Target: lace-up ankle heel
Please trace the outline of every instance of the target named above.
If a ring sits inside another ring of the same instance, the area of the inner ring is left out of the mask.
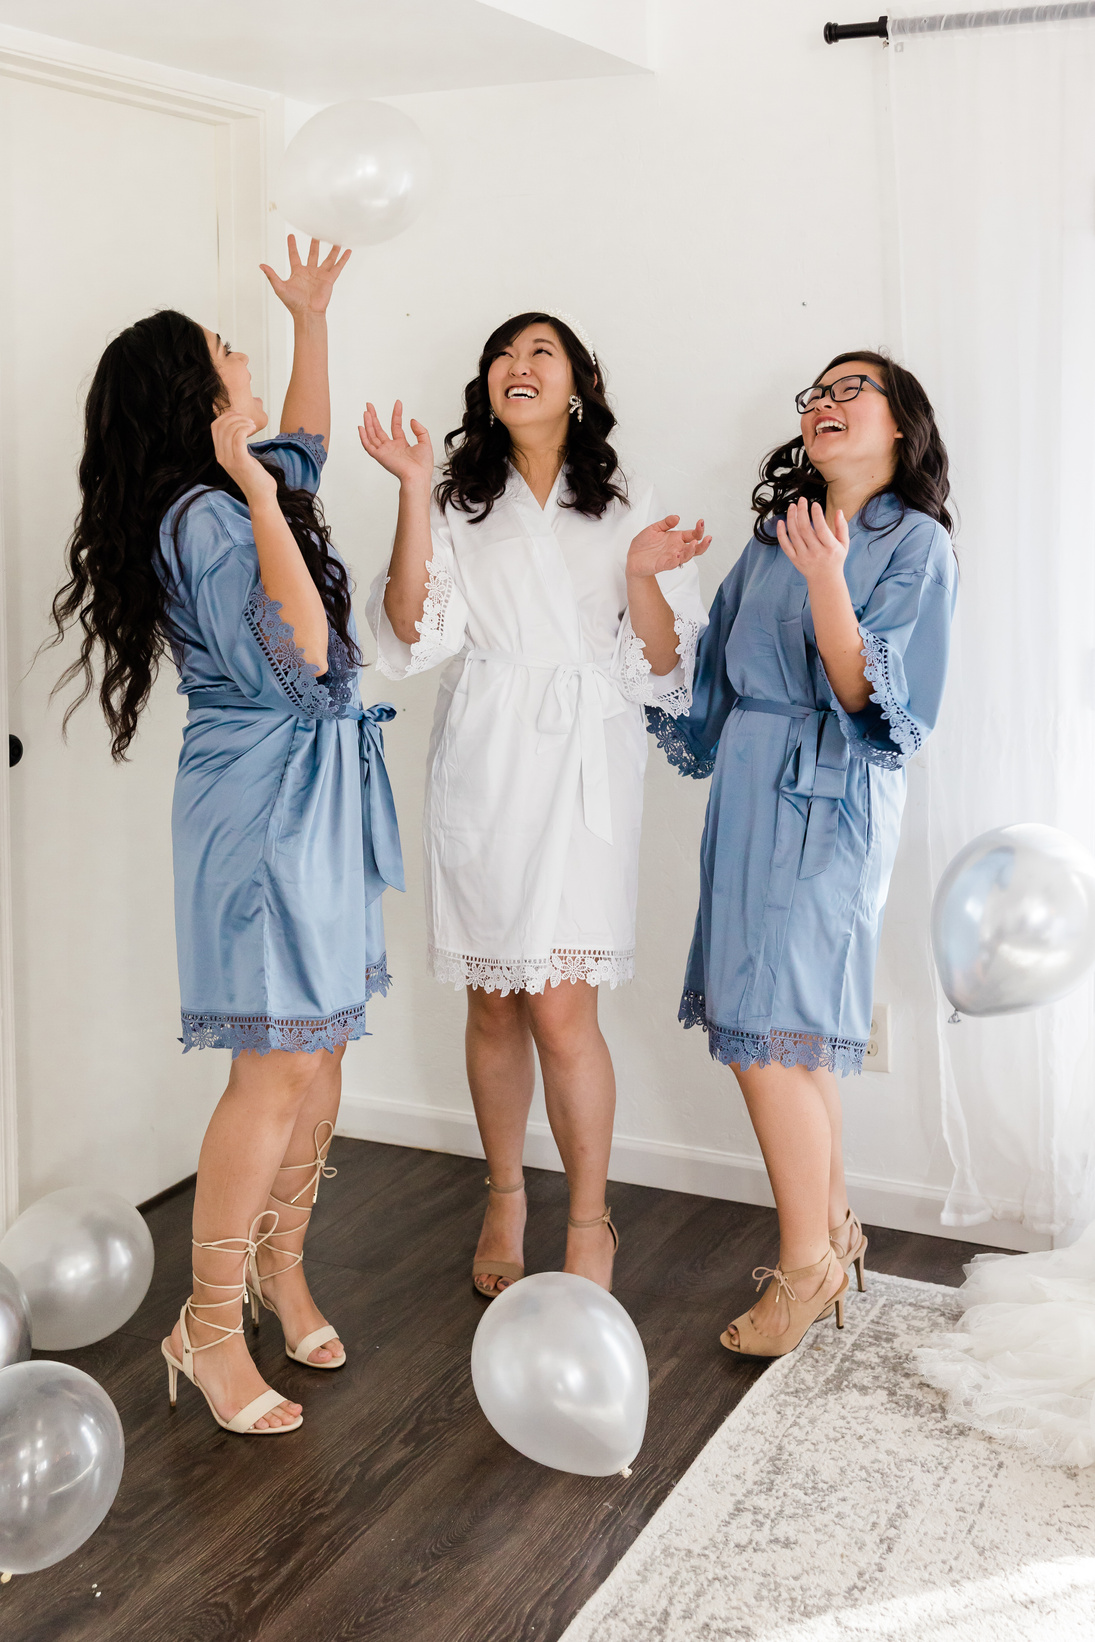
[[[317,1199],[320,1180],[336,1176],[337,1169],[327,1166],[326,1159],[334,1133],[334,1124],[325,1119],[314,1131],[315,1156],[311,1161],[295,1165],[282,1165],[277,1173],[309,1170],[308,1176],[298,1192],[286,1202],[270,1194],[269,1200],[285,1210],[304,1214],[304,1221],[293,1228],[277,1231],[277,1214],[274,1228],[258,1238],[248,1262],[248,1291],[253,1331],[259,1328],[260,1305],[281,1320],[276,1307],[264,1294],[262,1284],[303,1264],[304,1252],[280,1248],[273,1240],[278,1237],[294,1236],[306,1229]],[[339,1357],[323,1362],[311,1362],[310,1354],[339,1336],[337,1329],[328,1323],[304,1335],[293,1347],[285,1340],[285,1351],[288,1358],[310,1369],[329,1370],[341,1368],[347,1360],[345,1349]],[[264,1246],[284,1258],[284,1265],[260,1278],[257,1262],[258,1249]],[[310,1200],[305,1207],[300,1202],[310,1194]],[[321,1141],[320,1134],[325,1128],[328,1132]]]
[[[786,1273],[780,1268],[755,1268],[752,1275],[757,1282],[758,1293],[770,1279],[782,1293],[788,1312],[788,1324],[781,1333],[762,1333],[753,1324],[751,1311],[735,1319],[720,1338],[724,1347],[736,1354],[772,1358],[787,1354],[798,1346],[813,1323],[835,1311],[838,1329],[844,1327],[844,1301],[849,1284],[848,1276],[842,1271],[842,1284],[833,1295],[824,1293],[834,1266],[841,1267],[831,1247],[821,1261]],[[808,1300],[800,1300],[793,1285],[793,1280],[807,1279],[817,1273],[817,1288]]]
[[[829,1240],[837,1259],[846,1273],[850,1273],[851,1266],[855,1267],[859,1292],[865,1292],[864,1269],[864,1257],[869,1243],[858,1219],[850,1209],[841,1225],[829,1230]]]
[[[181,1361],[172,1351],[170,1337],[162,1341],[161,1350],[167,1364],[169,1399],[172,1408],[176,1405],[178,1376],[180,1371],[202,1394],[217,1425],[234,1434],[261,1436],[284,1434],[300,1427],[304,1423],[300,1414],[289,1422],[257,1429],[256,1422],[287,1401],[282,1394],[271,1388],[250,1401],[228,1420],[221,1417],[208,1393],[195,1376],[194,1359],[199,1352],[207,1350],[234,1336],[243,1334],[242,1308],[247,1289],[246,1277],[234,1284],[214,1284],[203,1281],[203,1288],[225,1290],[229,1297],[220,1302],[196,1302],[192,1294],[183,1305],[179,1320],[182,1349]],[[239,1255],[245,1264],[253,1259],[257,1244],[256,1233],[260,1222],[274,1211],[265,1211],[252,1222],[247,1238],[230,1238],[209,1242],[193,1242],[193,1247]],[[197,1317],[198,1312],[235,1305],[240,1306],[240,1320],[233,1327]],[[217,1331],[217,1338],[196,1347],[191,1343],[188,1326],[189,1317]]]
[[[473,1263],[472,1274],[473,1290],[483,1299],[492,1300],[504,1291],[496,1284],[491,1288],[483,1287],[478,1280],[481,1276],[504,1280],[506,1286],[523,1278],[526,1270],[522,1264],[498,1259],[476,1257]],[[484,1181],[490,1191],[504,1196],[524,1190],[524,1180],[510,1186],[497,1186],[488,1174]]]

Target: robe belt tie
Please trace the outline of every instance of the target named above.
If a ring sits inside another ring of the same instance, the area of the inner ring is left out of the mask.
[[[612,844],[611,801],[604,721],[627,710],[627,703],[613,678],[599,665],[591,662],[569,663],[536,659],[522,654],[473,648],[467,652],[466,662],[478,661],[551,672],[552,677],[547,687],[535,722],[538,733],[550,735],[568,735],[577,726],[579,734],[583,813],[586,828],[607,843]]]
[[[734,708],[800,720],[799,733],[780,778],[780,798],[798,814],[804,824],[802,853],[798,876],[807,879],[828,869],[835,855],[840,803],[844,796],[849,759],[848,745],[834,710],[739,696]]]
[[[367,707],[352,707],[339,713],[338,717],[357,721],[362,795],[365,889],[365,901],[367,905],[379,898],[387,887],[404,890],[404,873],[394,797],[386,768],[381,725],[395,718],[396,710],[391,703],[378,703]],[[188,696],[190,707],[222,707],[268,711],[268,707],[231,688],[212,687],[199,689]],[[302,722],[318,722],[302,718]]]

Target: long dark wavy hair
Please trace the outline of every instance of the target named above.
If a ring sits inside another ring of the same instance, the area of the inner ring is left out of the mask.
[[[859,361],[874,367],[880,375],[894,420],[903,437],[897,444],[897,463],[893,478],[875,494],[894,493],[901,505],[901,519],[907,510],[923,511],[953,535],[954,525],[946,506],[950,491],[947,453],[935,421],[932,405],[917,378],[886,355],[869,349],[837,354],[814,379],[814,386],[834,367]],[[799,497],[825,505],[827,482],[807,458],[801,435],[770,452],[760,467],[760,482],[752,492],[752,507],[757,515],[753,534],[768,545],[778,541],[773,525]],[[861,516],[867,529],[882,529],[881,522],[872,524],[868,511],[872,497],[860,508]]]
[[[617,420],[607,402],[603,369],[570,327],[560,319],[545,312],[530,311],[511,318],[489,335],[481,353],[477,375],[465,386],[462,424],[445,436],[446,464],[434,495],[441,508],[450,503],[479,522],[489,514],[506,486],[512,449],[509,432],[499,419],[492,422],[487,380],[491,363],[531,324],[549,324],[557,334],[572,368],[576,394],[583,400],[582,421],[573,414],[569,420],[565,462],[570,495],[559,504],[598,519],[614,499],[627,500],[626,488],[615,451],[607,439]]]
[[[83,631],[79,655],[58,681],[55,691],[78,679],[83,687],[65,713],[64,724],[94,689],[99,665],[98,699],[111,733],[113,759],[125,759],[163,658],[180,639],[169,618],[169,571],[160,546],[160,525],[170,506],[191,489],[195,491],[174,522],[175,537],[187,509],[204,491],[221,490],[243,502],[243,493],[216,460],[210,424],[227,406],[226,394],[201,326],[178,311],[163,310],[130,326],[108,345],[95,371],[85,406],[85,445],[79,468],[81,504],[65,555],[70,575],[51,606],[57,645],[74,622]],[[276,480],[278,503],[322,599],[328,620],[355,666],[362,659],[350,635],[351,585],[346,568],[332,551],[329,531],[317,500],[306,491],[289,488],[280,465],[269,454],[259,459]]]

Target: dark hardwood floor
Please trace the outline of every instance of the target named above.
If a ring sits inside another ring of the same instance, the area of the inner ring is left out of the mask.
[[[537,1467],[503,1444],[478,1411],[468,1370],[471,1340],[482,1311],[468,1277],[484,1196],[482,1162],[384,1145],[337,1139],[331,1156],[340,1173],[323,1187],[309,1244],[309,1276],[319,1303],[338,1327],[351,1359],[338,1374],[315,1374],[286,1360],[276,1319],[266,1315],[255,1351],[271,1382],[306,1405],[305,1427],[290,1436],[257,1442],[218,1431],[197,1391],[180,1381],[178,1409],[169,1410],[160,1344],[189,1288],[190,1190],[148,1209],[158,1262],[149,1297],[125,1329],[97,1345],[63,1355],[99,1380],[115,1400],[126,1432],[127,1460],[119,1495],[105,1523],[84,1547],[58,1566],[0,1587],[0,1635],[8,1642],[322,1642],[552,1642],[607,1575],[699,1451],[762,1370],[731,1357],[718,1343],[719,1331],[751,1300],[751,1267],[775,1259],[775,1222],[770,1210],[628,1185],[613,1185],[609,1196],[622,1234],[615,1291],[640,1329],[650,1363],[651,1397],[647,1438],[629,1480],[580,1478]],[[954,1285],[976,1248],[966,1243],[870,1228],[869,1268]],[[562,1263],[566,1184],[558,1174],[529,1169],[529,1269],[547,1269]]]

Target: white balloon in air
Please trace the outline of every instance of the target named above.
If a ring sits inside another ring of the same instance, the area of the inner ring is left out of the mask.
[[[427,197],[432,171],[429,149],[419,128],[401,111],[376,101],[350,101],[326,108],[307,122],[289,144],[282,163],[278,204],[283,217],[311,236],[344,247],[381,242],[402,232],[418,215]]]

